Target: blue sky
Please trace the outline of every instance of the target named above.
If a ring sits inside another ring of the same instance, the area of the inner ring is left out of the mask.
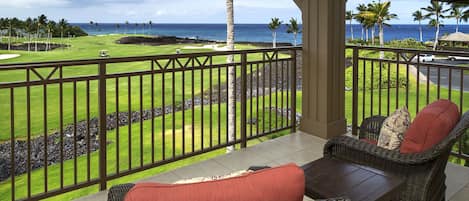
[[[225,23],[225,0],[0,0],[0,17],[14,17],[25,18],[29,16],[36,16],[44,13],[52,19],[66,18],[71,22],[85,22],[94,21],[105,23],[126,22],[147,22],[150,20],[157,23]],[[235,19],[236,23],[267,23],[271,17],[280,17],[283,21],[287,21],[290,17],[301,18],[301,13],[292,0],[234,0],[235,4]],[[399,19],[390,23],[413,24],[411,13],[420,8],[428,4],[430,0],[392,0],[392,12],[399,14]],[[348,9],[354,9],[357,4],[371,2],[371,0],[349,0],[348,5]],[[454,24],[453,20],[447,20],[446,23]]]

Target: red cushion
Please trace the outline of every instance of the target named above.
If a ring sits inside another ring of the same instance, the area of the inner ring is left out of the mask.
[[[251,173],[243,176],[221,180],[189,184],[168,184],[146,183],[138,184],[130,190],[126,196],[125,201],[302,201],[304,193],[305,184],[304,171],[294,164],[287,165],[275,168],[271,168]]]
[[[400,153],[418,153],[423,152],[431,148],[443,140],[451,131],[459,121],[460,117],[458,106],[450,101],[446,100],[439,100],[429,105],[420,112],[415,118],[406,133],[400,149]]]

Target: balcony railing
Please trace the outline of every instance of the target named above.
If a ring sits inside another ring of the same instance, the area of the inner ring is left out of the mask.
[[[387,116],[398,108],[406,106],[413,117],[428,104],[439,99],[449,99],[459,106],[461,114],[469,109],[469,69],[469,53],[459,52],[388,48],[353,46],[347,46],[347,54],[353,66],[347,70],[351,77],[347,77],[346,84],[352,91],[352,132],[357,136],[359,123],[365,118],[375,115]],[[459,141],[454,149],[452,162],[469,165],[469,135],[465,134]]]
[[[37,200],[98,184],[101,190],[106,189],[108,181],[145,170],[204,153],[234,145],[245,147],[249,140],[283,131],[294,132],[297,124],[296,101],[296,65],[297,53],[301,48],[283,48],[134,57],[33,63],[10,64],[0,65],[0,91],[1,109],[0,123],[5,169],[7,177],[1,179],[10,186],[3,190],[2,199],[21,200]],[[237,104],[228,104],[229,91],[233,89]],[[230,55],[234,56],[235,62],[227,63],[225,58]],[[230,70],[234,69],[234,80],[228,79]],[[230,139],[229,132],[234,132],[234,139]]]
[[[283,48],[118,58],[13,64],[0,64],[0,159],[1,175],[0,200],[38,200],[99,184],[101,190],[106,189],[109,181],[194,156],[231,146],[246,147],[248,141],[276,133],[294,132],[298,122],[296,93],[300,85],[297,75],[297,52],[301,51],[301,47]],[[351,68],[346,69],[346,91],[347,118],[351,120],[353,133],[358,134],[358,126],[364,118],[375,115],[388,115],[396,108],[407,106],[413,116],[429,103],[440,98],[450,99],[459,105],[461,112],[468,110],[469,106],[463,102],[469,98],[469,66],[464,61],[448,61],[448,56],[469,57],[469,53],[453,52],[438,52],[418,50],[354,46],[347,46],[347,54],[352,64]],[[461,164],[468,159],[468,134],[462,138],[454,149],[452,161]],[[436,55],[435,61],[422,61],[425,54]],[[227,104],[232,89],[237,104]],[[227,63],[225,58],[230,55],[234,56],[234,63]],[[230,75],[229,69],[234,69],[234,76]],[[234,132],[233,140],[228,134]],[[384,57],[380,58],[380,52],[384,52]]]

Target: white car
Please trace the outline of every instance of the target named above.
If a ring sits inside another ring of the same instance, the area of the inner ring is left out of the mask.
[[[452,61],[461,60],[469,60],[469,57],[455,56],[448,56],[448,59]]]
[[[419,56],[420,62],[430,62],[434,61],[435,58],[434,55],[428,54],[420,54]]]

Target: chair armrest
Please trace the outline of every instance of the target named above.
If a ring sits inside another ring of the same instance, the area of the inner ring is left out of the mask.
[[[108,201],[124,201],[125,199],[126,194],[136,185],[134,184],[123,184],[119,185],[116,185],[109,189],[108,196]]]
[[[378,161],[385,163],[388,162],[396,164],[407,165],[416,165],[423,164],[427,162],[431,161],[437,158],[441,154],[430,151],[414,154],[402,154],[398,151],[385,149],[369,143],[365,142],[346,136],[340,136],[327,142],[324,148],[324,156],[328,157],[332,157],[351,160],[352,161],[359,161],[365,163],[369,161],[379,162]]]
[[[387,117],[381,116],[373,116],[368,118],[364,119],[360,127],[359,139],[366,139],[378,141],[380,133],[381,128],[384,122]]]

